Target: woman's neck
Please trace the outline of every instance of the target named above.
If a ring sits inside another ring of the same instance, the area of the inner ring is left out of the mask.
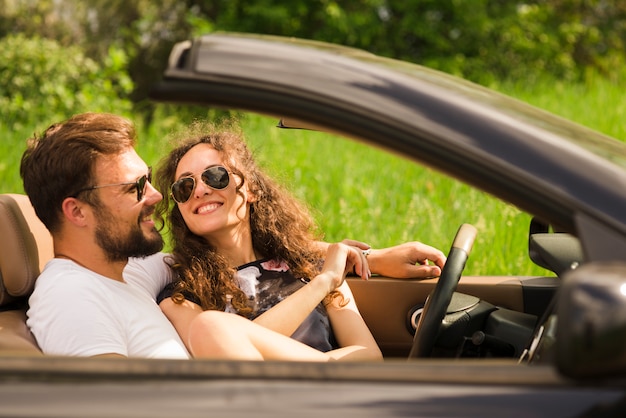
[[[236,267],[258,260],[261,256],[255,252],[252,242],[251,234],[249,229],[239,229],[228,234],[223,234],[219,236],[213,235],[207,238],[210,244],[214,247],[216,252],[225,257],[231,267]]]

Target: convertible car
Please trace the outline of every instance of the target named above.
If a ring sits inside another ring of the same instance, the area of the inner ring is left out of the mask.
[[[309,129],[340,135],[403,156],[496,197],[530,215],[527,234],[516,238],[528,243],[528,260],[550,272],[544,276],[470,276],[462,273],[479,229],[471,224],[459,224],[448,255],[448,261],[439,279],[405,280],[375,277],[365,282],[350,278],[356,300],[384,355],[384,362],[329,363],[67,358],[42,355],[24,323],[24,302],[40,269],[52,255],[50,237],[35,216],[25,195],[0,195],[0,273],[0,416],[151,416],[300,416],[557,417],[618,417],[626,412],[626,144],[471,83],[415,65],[378,57],[367,52],[310,41],[243,34],[213,34],[178,43],[172,50],[162,81],[152,91],[153,100],[254,112],[275,118],[278,127]]]

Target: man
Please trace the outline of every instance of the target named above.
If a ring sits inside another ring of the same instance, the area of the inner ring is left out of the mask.
[[[20,171],[25,189],[38,216],[52,234],[55,257],[46,266],[37,281],[29,303],[27,323],[44,353],[57,355],[168,358],[190,358],[185,345],[155,302],[157,294],[171,280],[169,268],[164,261],[163,241],[152,219],[155,204],[163,197],[151,184],[151,170],[134,150],[136,134],[131,122],[117,115],[87,113],[77,115],[62,123],[53,125],[40,137],[31,139],[22,158]],[[195,343],[203,345],[202,351],[214,357],[255,359],[274,358],[317,360],[329,360],[322,353],[235,315],[222,312],[207,312],[190,333]],[[368,263],[375,272],[401,277],[438,276],[446,257],[438,250],[418,242],[372,252],[367,260],[353,257],[355,264]],[[344,246],[338,250],[361,254]],[[436,266],[427,265],[427,260],[433,260]]]
[[[134,150],[135,132],[131,122],[118,116],[105,114],[84,114],[76,116],[64,123],[51,126],[41,138],[32,138],[22,159],[21,172],[25,189],[39,217],[49,230],[53,238],[55,258],[48,263],[38,280],[30,301],[27,323],[43,351],[48,354],[87,356],[106,355],[141,357],[190,358],[184,345],[155,302],[155,296],[170,279],[161,252],[163,241],[151,218],[156,203],[162,199],[162,195],[150,185],[150,170]]]

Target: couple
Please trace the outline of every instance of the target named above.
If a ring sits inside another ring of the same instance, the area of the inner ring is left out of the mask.
[[[366,280],[372,272],[398,277],[425,277],[438,275],[446,257],[436,249],[420,243],[410,243],[365,254],[363,243],[351,242],[330,245],[315,241],[311,231],[313,224],[305,210],[257,168],[242,139],[235,133],[202,132],[189,138],[165,158],[157,174],[160,192],[151,185],[151,170],[135,152],[135,132],[132,123],[116,115],[87,113],[49,127],[41,137],[31,139],[22,158],[21,171],[25,189],[37,214],[53,236],[55,258],[47,264],[29,301],[28,324],[45,354],[169,358],[205,357],[210,358],[308,360],[312,361],[378,359],[382,357],[356,306],[344,276],[353,270]],[[171,256],[160,252],[164,244],[153,218],[166,220],[173,237]]]

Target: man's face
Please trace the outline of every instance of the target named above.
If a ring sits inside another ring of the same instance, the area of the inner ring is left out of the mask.
[[[142,198],[137,202],[137,188],[135,184],[110,186],[97,189],[99,203],[94,208],[94,214],[97,220],[95,231],[95,238],[97,243],[103,250],[109,261],[126,261],[130,257],[144,257],[160,251],[163,247],[163,240],[156,228],[151,215],[154,213],[154,205],[162,199],[162,195],[147,181]],[[124,183],[134,183],[138,179],[148,173],[148,168],[134,150],[130,150],[116,157],[100,160],[96,163],[97,185]]]

